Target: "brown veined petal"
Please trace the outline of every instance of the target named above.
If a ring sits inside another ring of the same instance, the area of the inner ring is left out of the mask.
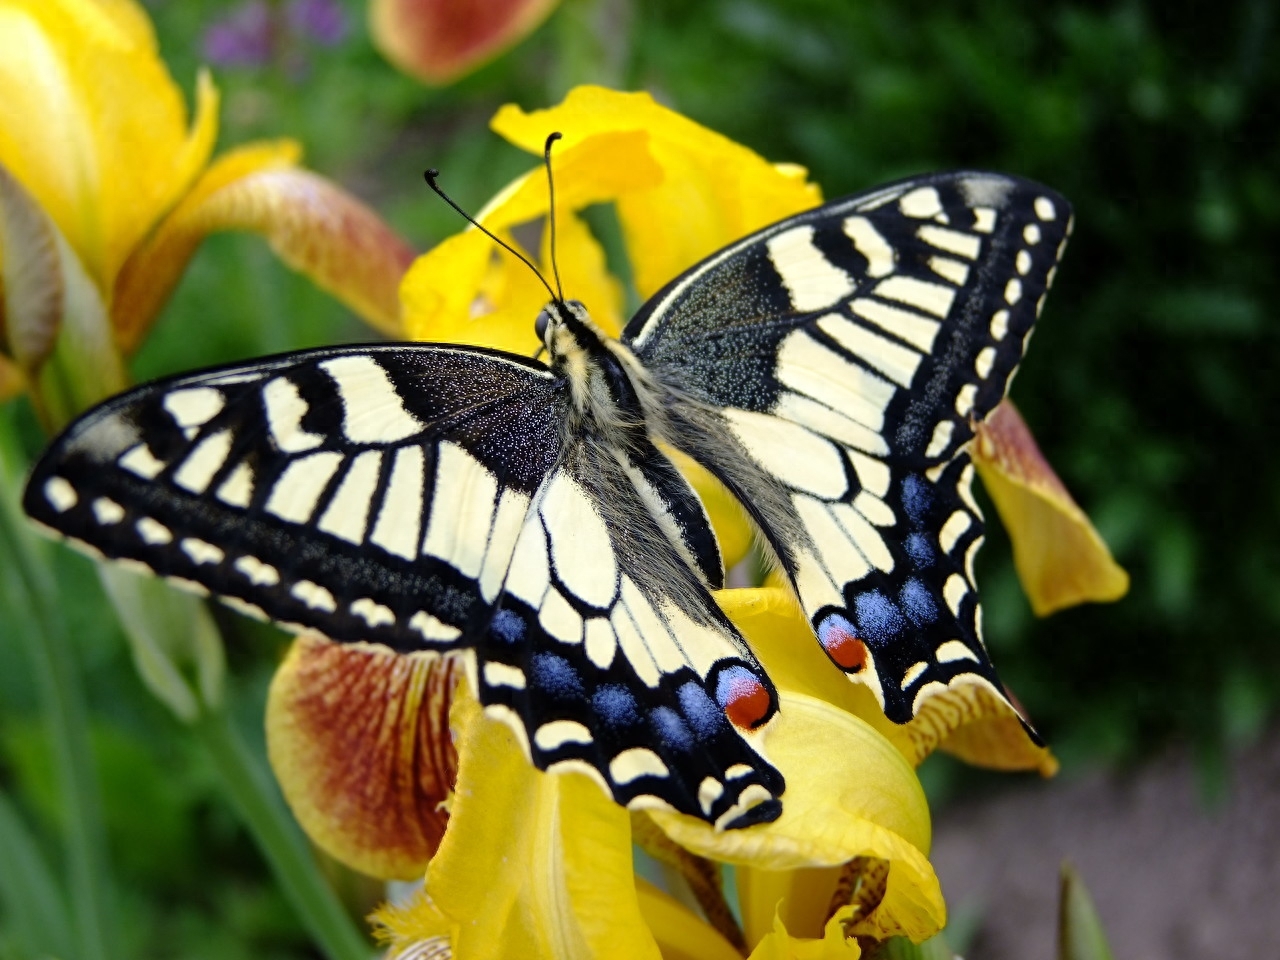
[[[119,282],[112,316],[124,349],[135,349],[200,241],[213,231],[249,230],[264,235],[274,250],[290,267],[303,273],[385,333],[400,334],[399,284],[416,254],[375,212],[330,180],[295,166],[299,148],[286,141],[245,146],[223,156],[209,168],[190,194],[127,263]]]
[[[402,655],[377,645],[333,643],[313,633],[299,636],[273,680],[267,707],[266,723],[270,761],[291,809],[312,840],[332,856],[359,871],[381,878],[411,879],[420,876],[442,840],[448,818],[445,806],[455,782],[458,762],[450,733],[449,710],[463,667],[456,658],[422,654]]]
[[[1115,601],[1126,594],[1129,576],[1115,561],[1085,513],[1079,508],[1040,451],[1028,427],[1012,403],[1006,399],[977,428],[977,437],[972,458],[1010,536],[1017,573],[1034,612],[1040,617],[1079,603]]]
[[[430,84],[446,84],[492,59],[533,31],[556,6],[557,0],[373,0],[369,7],[370,29],[375,45],[398,68]]]

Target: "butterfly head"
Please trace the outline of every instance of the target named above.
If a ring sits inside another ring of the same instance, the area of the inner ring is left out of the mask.
[[[554,368],[561,365],[568,359],[584,351],[591,353],[606,339],[606,335],[592,319],[582,302],[574,300],[553,300],[540,311],[535,321],[535,331],[549,353],[550,365]]]

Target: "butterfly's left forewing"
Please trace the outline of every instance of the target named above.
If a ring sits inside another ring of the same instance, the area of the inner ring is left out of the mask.
[[[1049,285],[1069,228],[1071,211],[1061,196],[1032,183],[991,173],[951,173],[918,178],[809,211],[761,231],[695,267],[653,298],[623,335],[666,393],[672,441],[713,470],[744,501],[791,579],[822,646],[835,664],[873,689],[891,720],[906,722],[933,696],[953,686],[976,683],[1004,696],[983,644],[972,562],[982,539],[981,515],[970,491],[973,470],[966,447],[974,428],[1004,397]]]
[[[748,730],[767,721],[777,703],[767,677],[707,593],[723,576],[714,538],[696,497],[657,449],[616,451],[565,434],[564,385],[543,366],[493,351],[428,344],[395,344],[306,351],[149,384],[116,397],[82,417],[46,451],[28,482],[24,506],[34,519],[92,552],[214,595],[239,610],[337,640],[378,642],[405,653],[474,652],[473,682],[486,711],[507,721],[539,769],[586,772],[619,802],[636,807],[667,806],[726,827],[777,817],[783,779],[756,750]]]

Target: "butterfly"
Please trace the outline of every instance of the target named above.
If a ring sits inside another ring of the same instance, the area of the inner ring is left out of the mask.
[[[742,503],[793,589],[831,666],[870,688],[890,720],[906,724],[932,700],[967,687],[1005,696],[983,644],[973,565],[983,534],[968,448],[976,426],[1007,394],[1072,224],[1069,204],[1049,188],[1004,174],[953,172],[911,178],[794,215],[732,244],[678,276],[644,305],[616,340],[602,333],[581,303],[555,298],[534,321],[547,361],[458,344],[394,343],[312,349],[157,381],[118,395],[82,416],[57,439],[34,468],[23,503],[31,518],[92,552],[157,574],[285,627],[426,656],[465,652],[470,682],[488,714],[506,720],[537,768],[586,772],[623,806],[671,808],[729,829],[777,818],[786,784],[761,747],[779,698],[768,674],[711,596],[726,581],[722,558],[704,506],[664,450],[679,449],[709,469]]]

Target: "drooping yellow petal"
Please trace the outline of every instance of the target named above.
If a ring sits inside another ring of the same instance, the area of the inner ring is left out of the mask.
[[[859,856],[870,856],[891,862],[884,898],[872,917],[877,938],[900,935],[919,941],[940,930],[945,920],[945,908],[936,876],[926,857],[930,839],[929,811],[920,784],[903,756],[865,721],[822,700],[781,689],[779,714],[768,726],[762,747],[787,780],[782,814],[776,821],[743,830],[718,831],[698,819],[666,811],[653,811],[649,814],[672,839],[701,856],[756,868],[781,871],[839,865]]]
[[[0,4],[0,158],[48,211],[103,292],[109,293],[116,274],[127,255],[186,190],[206,163],[216,135],[217,92],[204,74],[198,83],[196,120],[189,130],[183,96],[158,56],[149,24],[137,4],[121,0],[103,4],[90,0],[3,0]]]
[[[175,285],[194,250],[208,233],[226,230],[245,230],[263,234],[280,257],[385,332],[399,335],[399,285],[415,253],[376,213],[334,183],[296,166],[301,149],[292,141],[251,144],[229,152],[212,164],[177,208],[126,264],[120,278],[112,318],[123,346],[134,349]]]
[[[602,956],[624,960],[659,960],[659,952],[640,911],[633,874],[628,812],[611,801],[591,778],[581,773],[543,774],[532,767],[508,725],[487,716],[462,685],[454,702],[452,721],[460,764],[449,829],[427,874],[423,898],[415,905],[391,911],[393,947],[405,946],[395,931],[414,928],[413,910],[426,915],[416,928],[432,935],[447,934],[454,956],[471,960],[585,960]]]
[[[974,765],[1007,770],[1034,770],[1048,777],[1057,771],[1057,762],[1049,751],[1031,741],[1013,708],[984,684],[953,683],[951,690],[927,700],[913,721],[900,726],[887,719],[868,687],[852,681],[832,664],[815,640],[810,626],[788,588],[774,587],[720,591],[715,598],[745,636],[777,686],[817,697],[863,719],[893,744],[911,764],[917,765],[939,747]]]
[[[972,458],[1009,534],[1018,575],[1035,614],[1042,616],[1079,603],[1115,601],[1126,594],[1129,576],[1115,562],[1100,536],[1046,461],[1026,425],[1011,401],[1005,400],[978,426]]]
[[[449,706],[461,668],[456,659],[437,656],[404,656],[375,645],[333,643],[313,633],[300,636],[274,677],[267,706],[266,725],[271,764],[292,811],[311,838],[329,854],[357,870],[381,878],[411,879],[420,876],[440,843],[448,818],[444,808],[459,763],[449,735]]]
[[[446,84],[475,69],[517,43],[540,24],[557,4],[558,0],[372,0],[369,7],[370,31],[375,44],[392,63],[404,71],[430,84]]]
[[[593,86],[578,86],[557,107],[527,113],[512,104],[502,108],[493,120],[492,128],[520,147],[540,155],[546,136],[554,130],[564,133],[566,149],[595,136],[624,131],[645,131],[649,140],[648,152],[664,172],[663,182],[651,188],[629,190],[618,195],[617,201],[637,289],[646,298],[693,263],[751,231],[821,202],[818,186],[806,182],[802,170],[794,165],[774,166],[754,152],[656,103],[648,93],[624,93]]]

